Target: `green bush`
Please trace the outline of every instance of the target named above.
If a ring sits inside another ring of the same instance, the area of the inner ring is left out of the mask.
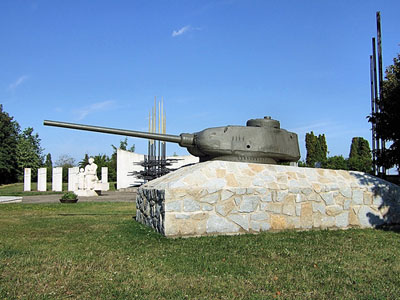
[[[73,192],[66,192],[66,194],[65,192],[61,198],[63,200],[75,200],[79,197]]]

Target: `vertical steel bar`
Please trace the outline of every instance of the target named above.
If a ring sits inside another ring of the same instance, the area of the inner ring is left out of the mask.
[[[382,64],[383,66],[382,59],[382,48],[381,43],[382,45],[381,26],[381,21],[380,14],[379,10],[376,14],[377,24],[377,43],[378,61],[379,81],[379,100],[382,101],[383,99],[383,92],[382,88],[383,82],[383,69]],[[385,155],[385,140],[381,139],[381,147],[382,155]],[[382,173],[386,175],[386,170],[384,166],[382,166]]]
[[[374,88],[373,67],[373,57],[374,56],[370,55],[370,75],[371,95],[371,115],[374,116],[375,112],[375,107]],[[374,122],[371,123],[372,131],[372,138],[371,142],[372,146],[372,151],[373,169],[373,174],[376,175],[376,162],[375,143],[375,126]]]
[[[377,69],[377,65],[376,60],[377,62],[376,53],[376,39],[372,37],[372,41],[373,61],[373,72],[374,92],[374,108],[375,112],[379,112],[378,99],[379,101],[378,94],[378,88]],[[380,139],[376,134],[376,124],[374,124],[375,128],[375,146],[376,152],[380,152],[381,147],[380,143]],[[376,164],[377,174],[378,175],[381,171],[381,167],[377,165]]]

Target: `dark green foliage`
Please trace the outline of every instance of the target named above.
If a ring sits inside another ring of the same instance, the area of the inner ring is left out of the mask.
[[[47,171],[47,182],[51,182],[52,180],[52,169],[53,165],[51,155],[49,152],[46,156],[45,160],[44,167],[46,167]]]
[[[61,198],[63,200],[74,200],[78,198],[78,196],[73,192],[66,192],[66,194],[65,192]]]
[[[394,63],[386,69],[386,79],[384,80],[382,89],[383,95],[382,99],[378,100],[377,103],[380,111],[368,117],[369,121],[376,124],[376,130],[377,136],[388,142],[388,147],[385,152],[377,151],[377,161],[378,165],[388,168],[395,166],[399,169],[400,167],[400,123],[399,119],[400,113],[400,53],[398,56],[393,59]]]
[[[302,161],[298,161],[298,167],[307,167],[307,166],[306,162]]]
[[[348,165],[350,170],[360,171],[370,173],[372,169],[372,160],[370,147],[368,141],[361,137],[353,137],[348,161]]]
[[[327,158],[327,146],[325,136],[324,134],[316,136],[314,134],[312,130],[311,133],[306,133],[305,139],[307,152],[306,161],[307,166],[312,167],[314,167],[316,163],[320,163],[322,164]]]
[[[120,145],[121,146],[117,147],[113,145],[111,145],[114,150],[115,154],[117,150],[118,149],[119,149],[127,151],[134,152],[135,150],[135,144],[134,144],[128,149],[127,150],[128,144],[128,140],[126,136],[125,139],[120,141]]]
[[[43,156],[42,154],[43,150],[40,145],[40,139],[37,133],[33,134],[33,128],[29,127],[22,132],[18,135],[17,142],[17,149],[16,147],[18,167],[17,172],[19,181],[23,181],[24,168],[31,168],[32,178],[34,181],[37,177],[37,169],[43,166]]]
[[[101,178],[101,168],[104,167],[108,167],[110,171],[109,164],[110,166],[110,159],[107,155],[103,154],[99,154],[99,155],[94,156],[94,161],[97,166],[97,176],[100,180]],[[107,179],[110,181],[113,181],[109,179]]]
[[[327,169],[344,170],[348,170],[348,160],[346,159],[341,155],[337,156],[328,157],[322,164],[322,167]]]
[[[85,166],[89,164],[89,155],[86,153],[84,157],[79,163],[79,168],[85,168]]]
[[[305,136],[307,153],[306,160],[306,166],[311,167],[320,167],[330,169],[352,170],[366,172],[371,172],[372,166],[372,162],[371,153],[368,141],[360,137],[354,137],[352,141],[349,159],[344,158],[341,154],[340,156],[327,157],[327,146],[326,139],[324,134],[315,136],[313,132],[309,133],[306,133],[306,138]]]
[[[17,149],[19,128],[19,124],[10,117],[8,113],[4,111],[2,106],[0,103],[0,184],[12,183],[17,181],[18,162],[17,161]]]

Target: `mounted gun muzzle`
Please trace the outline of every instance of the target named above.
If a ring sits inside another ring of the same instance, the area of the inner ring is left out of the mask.
[[[274,164],[281,162],[296,162],[300,159],[300,154],[297,134],[280,129],[280,122],[269,117],[263,119],[252,119],[247,122],[246,126],[230,126],[209,128],[193,134],[183,133],[179,135],[174,135],[127,130],[112,128],[71,123],[45,120],[44,125],[104,133],[177,143],[181,146],[186,148],[191,154],[200,158],[200,161],[215,160],[220,160],[246,162]]]

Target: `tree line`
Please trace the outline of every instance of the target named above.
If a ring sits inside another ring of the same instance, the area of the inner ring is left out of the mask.
[[[18,122],[11,117],[8,113],[3,110],[3,107],[0,103],[0,184],[12,183],[23,180],[24,173],[24,168],[32,168],[32,175],[34,179],[37,174],[36,170],[43,165],[43,149],[40,145],[40,139],[37,133],[33,132],[33,128],[29,127],[21,131],[21,128]]]
[[[345,158],[341,155],[328,157],[328,149],[324,133],[317,136],[311,131],[310,133],[306,133],[305,140],[307,153],[305,162],[300,162],[299,166],[316,167],[330,169],[335,169],[361,171],[368,173],[372,173],[372,157],[369,142],[361,137],[353,137],[350,149],[349,157]]]
[[[34,129],[29,127],[22,130],[18,122],[4,110],[0,103],[0,184],[5,184],[19,182],[23,182],[24,168],[31,168],[32,181],[37,180],[37,169],[43,167],[47,168],[47,181],[51,183],[52,177],[52,167],[63,167],[63,182],[67,182],[68,178],[68,168],[77,166],[82,167],[86,166],[90,156],[94,157],[95,162],[98,166],[98,177],[101,178],[101,167],[108,167],[108,178],[111,182],[116,181],[117,153],[117,146],[111,145],[114,151],[110,157],[104,154],[90,155],[86,153],[82,160],[76,163],[75,159],[66,154],[61,155],[53,164],[51,153],[44,154],[44,150],[41,146],[41,140],[38,133],[34,133]],[[127,137],[121,141],[118,148],[133,152],[135,149],[135,144],[128,148]]]

